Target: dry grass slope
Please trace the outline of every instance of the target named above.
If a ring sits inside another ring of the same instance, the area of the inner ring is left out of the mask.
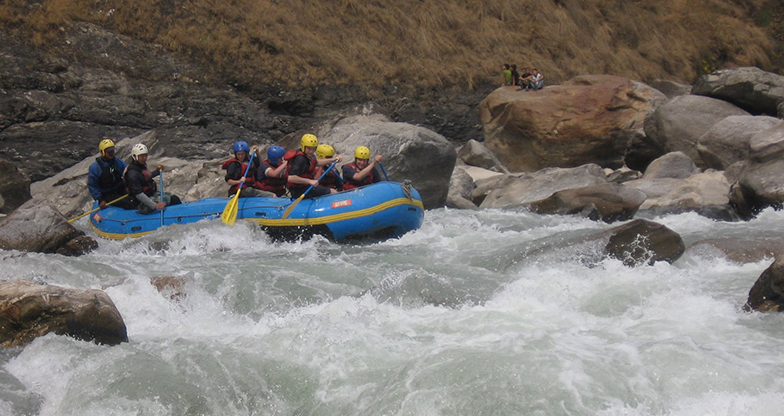
[[[468,90],[482,84],[500,82],[499,65],[505,62],[539,67],[553,84],[579,74],[609,73],[645,80],[663,77],[690,83],[699,73],[716,67],[753,65],[772,71],[777,50],[771,31],[759,26],[759,16],[779,2],[772,0],[524,0],[519,1],[497,0],[151,0],[45,0],[35,3],[25,0],[6,0],[0,4],[0,24],[37,46],[55,49],[63,43],[62,30],[77,21],[91,22],[130,37],[152,43],[209,65],[221,79],[233,79],[248,83],[277,83],[288,85],[358,84],[372,87],[390,83],[423,87]]]

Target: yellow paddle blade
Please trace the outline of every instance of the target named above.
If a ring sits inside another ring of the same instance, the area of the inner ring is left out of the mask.
[[[305,194],[303,193],[300,197],[295,200],[284,212],[282,219],[286,219],[291,212],[298,203],[304,198]]]
[[[240,192],[237,192],[231,200],[227,204],[221,216],[222,221],[226,224],[231,226],[235,221],[237,216],[238,208],[238,203]]]

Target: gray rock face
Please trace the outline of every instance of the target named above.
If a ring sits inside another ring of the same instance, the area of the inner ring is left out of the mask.
[[[698,167],[705,168],[705,164],[702,160],[697,150],[697,143],[700,137],[708,131],[712,126],[729,116],[740,115],[749,115],[749,113],[732,104],[716,99],[699,96],[690,95],[677,97],[658,107],[648,115],[644,124],[645,136],[667,152],[683,151]]]
[[[767,72],[755,67],[736,68],[719,70],[701,77],[696,82],[692,89],[692,94],[705,96],[720,99],[732,103],[741,108],[755,114],[765,114],[773,116],[777,114],[777,107],[784,99],[784,77],[773,73]]]
[[[750,142],[754,135],[782,123],[780,119],[772,117],[760,116],[729,116],[714,125],[698,139],[697,150],[701,158],[707,167],[721,170],[725,170],[732,164],[746,160],[749,156]]]
[[[657,79],[650,82],[649,81],[649,85],[654,88],[661,92],[668,98],[672,98],[683,95],[688,95],[691,93],[692,87],[691,85],[687,85],[667,80]]]
[[[0,220],[0,248],[4,249],[46,253],[55,253],[67,255],[78,255],[97,247],[97,243],[82,232],[75,229],[50,202],[38,200],[30,200],[13,212]]]
[[[648,180],[666,178],[685,179],[701,171],[685,153],[679,151],[669,153],[653,161],[648,167],[643,175],[642,179]]]
[[[451,208],[466,209],[472,209],[477,207],[470,199],[472,191],[475,187],[473,180],[469,174],[461,166],[457,166],[454,170],[450,182],[449,192],[448,196],[446,206]]]
[[[492,152],[491,152],[481,143],[474,140],[470,140],[458,149],[457,156],[468,165],[482,168],[498,172],[509,173],[509,171]]]
[[[99,344],[116,345],[128,341],[126,327],[118,310],[105,292],[98,290],[88,290],[68,289],[47,285],[41,285],[28,281],[0,281],[0,346],[9,347],[25,345],[38,337],[51,333],[70,336],[81,340],[94,341]]]
[[[777,257],[777,259],[763,272],[750,290],[745,308],[747,309],[765,312],[778,312],[783,310],[784,302],[784,262],[781,258]]]
[[[0,213],[6,214],[11,212],[28,200],[32,198],[30,190],[30,180],[15,166],[4,159],[0,159]]]
[[[481,203],[480,208],[493,208],[519,206],[547,198],[556,192],[567,189],[579,188],[606,183],[607,179],[602,168],[594,164],[589,164],[574,168],[550,168],[531,173],[523,173],[504,175],[483,180],[477,182],[477,187],[472,195],[473,200],[480,200],[486,195]]]

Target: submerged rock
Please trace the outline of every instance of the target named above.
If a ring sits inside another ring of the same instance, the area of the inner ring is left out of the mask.
[[[622,261],[628,266],[640,265],[645,263],[652,264],[657,261],[664,261],[672,263],[682,256],[685,251],[685,245],[679,234],[661,224],[642,219],[637,219],[606,232],[610,237],[605,249],[609,256]]]

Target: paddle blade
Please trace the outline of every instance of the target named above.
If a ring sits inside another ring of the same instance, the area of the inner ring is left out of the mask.
[[[228,202],[221,216],[221,220],[228,225],[233,225],[236,219],[238,210],[238,203],[240,192],[237,192],[233,198]]]
[[[297,204],[304,198],[305,194],[304,193],[291,204],[284,212],[282,219],[286,219]]]

